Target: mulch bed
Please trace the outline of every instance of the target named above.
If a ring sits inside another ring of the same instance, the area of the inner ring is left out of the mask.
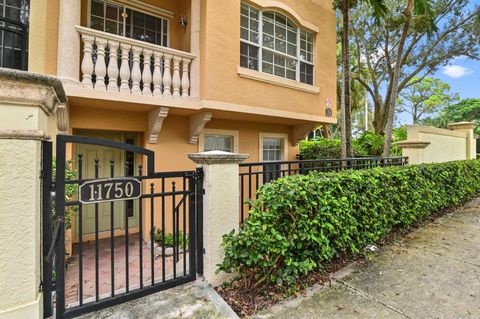
[[[247,288],[240,279],[239,281],[235,281],[228,285],[221,286],[214,288],[221,296],[240,317],[250,316],[263,309],[267,308],[284,300],[292,296],[292,294],[278,288],[278,286],[261,286],[254,288]],[[345,256],[333,260],[321,266],[325,269],[318,271],[314,271],[303,277],[298,281],[296,295],[304,296],[306,293],[306,289],[317,284],[323,284],[331,283],[331,275],[355,261],[360,262],[364,262],[368,253],[362,253],[355,256]],[[464,204],[446,209],[430,215],[421,221],[414,223],[407,229],[395,228],[384,238],[377,242],[375,246],[379,247],[396,242],[402,239],[410,239],[408,234],[417,229],[436,220],[436,219],[454,211],[464,205]]]

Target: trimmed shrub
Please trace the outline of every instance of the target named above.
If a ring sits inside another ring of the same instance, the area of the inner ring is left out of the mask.
[[[303,159],[337,159],[341,158],[341,141],[337,139],[318,138],[318,139],[311,141],[301,141],[299,145],[299,149]],[[367,155],[357,143],[352,143],[353,151],[355,157]]]
[[[248,219],[238,233],[231,233],[224,236],[223,241],[225,252],[224,260],[219,266],[218,271],[232,272],[240,276],[248,287],[262,285],[278,285],[284,288],[291,288],[299,278],[311,271],[321,269],[322,264],[340,256],[357,254],[386,235],[394,228],[405,228],[435,212],[470,199],[480,192],[480,160],[471,160],[434,164],[414,165],[402,167],[378,168],[367,170],[350,170],[337,173],[322,173],[314,172],[308,175],[295,175],[279,179],[262,187],[259,191],[259,199],[255,202]]]

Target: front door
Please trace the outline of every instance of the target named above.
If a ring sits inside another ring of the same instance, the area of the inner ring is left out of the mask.
[[[112,167],[114,177],[129,175],[134,175],[136,165],[135,157],[123,150],[94,145],[84,144],[77,144],[76,147],[77,160],[79,154],[82,154],[83,162],[83,179],[90,179],[96,178],[95,174],[96,166],[98,166],[98,178],[108,178],[112,177]],[[123,235],[125,227],[125,213],[128,213],[130,231],[137,227],[138,213],[133,201],[121,201],[113,203],[104,203],[98,204],[98,226],[100,238],[109,237],[111,228],[111,212],[113,211],[113,218],[115,235]],[[82,224],[85,240],[90,240],[95,231],[95,205],[84,205],[82,213]],[[135,137],[124,133],[106,132],[78,131],[76,135],[106,139],[118,142],[133,142],[135,145]],[[76,219],[76,230],[78,235],[78,229],[79,223],[77,214]],[[128,167],[125,162],[129,162]]]

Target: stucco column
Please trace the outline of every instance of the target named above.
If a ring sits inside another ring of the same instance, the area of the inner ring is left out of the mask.
[[[429,142],[414,140],[407,140],[405,141],[401,141],[396,144],[402,149],[402,155],[408,157],[408,164],[418,164],[425,163],[424,155],[425,149],[431,143]]]
[[[239,163],[246,159],[250,155],[244,154],[237,154],[218,151],[207,152],[192,154],[188,154],[189,158],[199,165],[203,167],[204,175],[204,180],[203,185],[205,192],[203,199],[203,233],[204,255],[203,261],[204,269],[204,277],[211,285],[215,286],[219,285],[226,279],[226,275],[222,273],[215,274],[217,266],[223,259],[224,253],[221,246],[222,240],[222,236],[234,230],[238,230],[239,202]]]
[[[80,37],[78,33],[75,29],[75,25],[80,25],[81,9],[81,0],[60,0],[59,17],[58,45],[57,64],[57,73],[58,77],[65,81],[79,82],[80,70]]]
[[[476,159],[476,140],[474,137],[474,128],[477,126],[476,123],[470,122],[461,122],[457,123],[453,123],[448,125],[448,128],[452,130],[457,131],[463,132],[467,134],[466,149],[466,158],[469,159]]]
[[[191,17],[190,22],[191,26],[190,43],[190,52],[196,56],[192,61],[190,67],[190,97],[193,99],[198,99],[200,96],[200,34],[201,4],[201,0],[191,0]]]
[[[41,225],[42,221],[41,202],[41,141],[48,138],[48,118],[53,115],[58,104],[67,102],[59,81],[53,78],[29,73],[0,69],[0,214],[1,218],[0,227],[0,318],[43,318],[43,311],[41,287],[42,266],[41,268],[42,252]]]

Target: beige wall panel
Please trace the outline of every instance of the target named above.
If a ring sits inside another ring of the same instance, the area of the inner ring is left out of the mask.
[[[30,10],[29,49],[29,71],[33,72],[49,74],[56,74],[57,59],[58,35],[59,0],[33,0],[30,5]]]

